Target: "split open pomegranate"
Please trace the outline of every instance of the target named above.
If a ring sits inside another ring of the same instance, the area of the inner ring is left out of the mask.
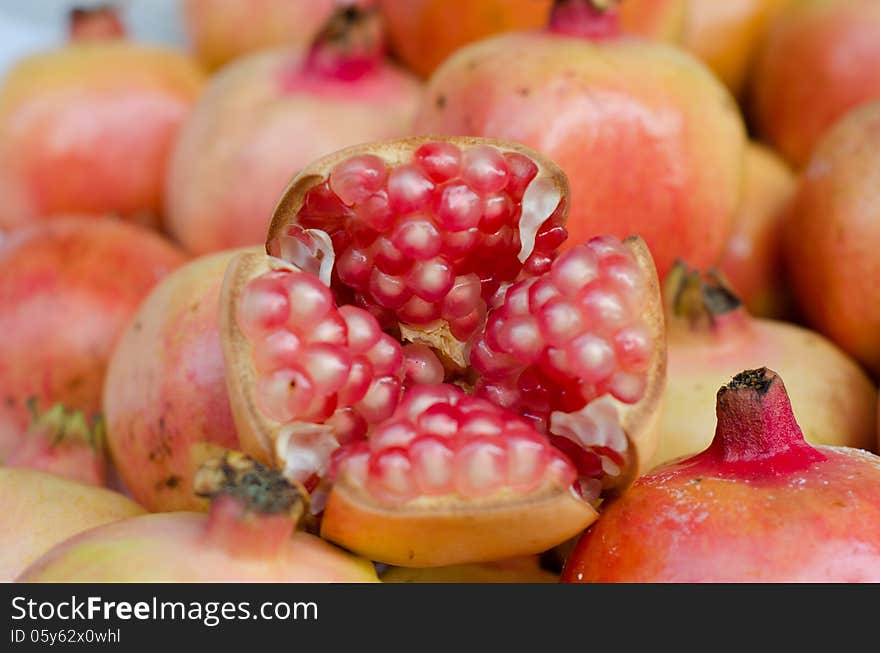
[[[407,566],[433,566],[498,559],[541,552],[577,534],[595,520],[602,497],[626,487],[651,456],[655,443],[655,418],[664,380],[665,340],[656,271],[642,240],[599,237],[556,256],[565,236],[569,184],[559,167],[523,146],[489,139],[425,137],[356,146],[321,159],[297,175],[280,200],[268,234],[267,255],[243,253],[229,265],[221,299],[221,323],[230,399],[244,450],[312,490],[312,505],[322,512],[322,535],[373,560]]]

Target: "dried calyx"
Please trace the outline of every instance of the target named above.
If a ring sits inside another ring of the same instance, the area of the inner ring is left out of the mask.
[[[355,4],[339,7],[314,38],[303,67],[306,73],[324,77],[331,77],[346,81],[353,81],[376,69],[386,52],[384,29],[377,8],[362,8]]]
[[[126,35],[126,30],[117,10],[112,4],[85,7],[75,7],[70,10],[68,23],[69,39],[73,41],[82,41],[121,38]]]
[[[689,269],[685,262],[678,260],[668,274],[664,282],[664,296],[666,304],[666,314],[671,324],[680,321],[687,324],[692,330],[711,329],[744,313],[742,302],[732,289],[719,271],[712,269],[704,273],[694,269]]]
[[[620,35],[620,28],[618,10],[618,0],[556,0],[550,15],[549,27],[550,31],[565,35],[596,40],[614,38]]]

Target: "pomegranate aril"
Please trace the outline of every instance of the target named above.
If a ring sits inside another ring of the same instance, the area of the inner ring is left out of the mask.
[[[529,288],[529,311],[533,314],[535,314],[552,300],[561,298],[561,293],[549,276],[545,276],[536,280]]]
[[[625,327],[615,334],[613,341],[616,357],[622,366],[627,369],[643,369],[649,360],[651,353],[651,340],[650,335],[645,327],[641,325]]]
[[[385,232],[393,223],[395,219],[395,214],[388,195],[386,191],[382,190],[372,194],[356,206],[355,213],[356,217],[375,232]]]
[[[367,477],[367,488],[371,494],[386,504],[393,505],[405,503],[417,494],[417,489],[414,482],[412,466],[405,450],[401,449],[390,449],[371,455],[369,463]]]
[[[368,423],[373,424],[381,422],[391,416],[399,400],[401,385],[397,378],[386,376],[374,380],[370,385],[363,399],[355,404],[355,408],[364,418]]]
[[[258,372],[262,374],[270,373],[296,364],[300,355],[301,341],[296,335],[288,331],[278,330],[256,342],[253,355],[254,365]]]
[[[346,204],[350,206],[363,201],[373,192],[382,189],[388,174],[387,168],[383,160],[374,155],[367,154],[352,157],[336,165],[330,173],[329,184],[332,191]]]
[[[457,408],[446,403],[437,403],[424,410],[418,418],[418,426],[426,433],[447,438],[454,436],[459,431],[461,420],[461,413]]]
[[[287,368],[258,378],[257,396],[260,408],[269,418],[281,422],[289,421],[312,404],[314,397],[314,388],[310,379],[303,373],[293,369]]]
[[[474,311],[481,301],[481,284],[479,278],[473,274],[469,274],[456,277],[451,288],[445,296],[442,307],[442,313],[445,318],[450,319],[463,317]]]
[[[370,274],[373,268],[373,264],[372,255],[367,252],[353,247],[344,250],[340,256],[336,259],[335,270],[341,281],[348,286],[357,287],[363,287],[369,282]]]
[[[445,297],[452,287],[455,280],[454,271],[449,263],[444,258],[437,258],[416,263],[411,269],[406,279],[406,283],[413,293],[428,302],[438,302]]]
[[[281,276],[270,273],[253,280],[246,286],[237,313],[237,323],[247,338],[255,338],[271,330],[281,327],[287,322],[290,312],[288,296]]]
[[[308,332],[307,337],[310,342],[325,343],[340,346],[346,345],[347,341],[347,330],[345,322],[341,316],[335,312],[331,312]]]
[[[617,399],[625,403],[633,404],[637,402],[643,397],[647,383],[645,376],[624,371],[617,371],[612,375],[607,384],[608,391]]]
[[[341,446],[361,439],[365,437],[367,432],[367,425],[365,420],[351,408],[340,408],[327,420],[326,424],[332,428],[336,439]]]
[[[383,333],[379,337],[376,342],[366,353],[366,357],[372,365],[373,371],[376,376],[385,376],[397,374],[400,370],[403,363],[403,353],[400,345],[395,339],[388,335]]]
[[[587,333],[576,337],[565,349],[570,360],[570,365],[579,379],[587,383],[596,383],[605,379],[614,371],[616,363],[613,349],[609,342],[593,334]]]
[[[489,234],[493,234],[499,231],[503,227],[508,225],[512,221],[514,210],[514,204],[508,195],[501,193],[487,196],[483,200],[482,209],[482,213],[479,224],[479,229],[483,232]]]
[[[389,176],[387,184],[389,203],[393,212],[399,215],[406,215],[417,211],[429,209],[434,189],[434,184],[424,173],[420,167],[414,164],[404,164],[392,170]]]
[[[442,383],[445,375],[443,365],[431,349],[423,344],[410,344],[403,347],[404,365],[404,382],[408,385],[429,385]]]
[[[292,301],[289,301],[289,313],[288,326],[300,334],[316,325],[335,305],[331,292],[316,277],[303,273],[295,273],[290,275],[287,290]]]
[[[399,275],[407,271],[412,264],[411,260],[402,252],[396,248],[394,244],[388,238],[380,237],[374,244],[371,249],[373,260],[377,268],[384,273],[391,275]]]
[[[496,411],[477,410],[468,412],[462,415],[458,436],[461,438],[471,438],[477,436],[499,436],[503,433],[504,427],[503,421]]]
[[[509,177],[508,163],[503,155],[496,149],[490,146],[481,145],[467,149],[462,158],[462,178],[468,185],[483,194],[496,193],[504,189],[507,185]]]
[[[455,406],[465,394],[459,388],[446,384],[435,386],[416,386],[408,390],[399,408],[400,413],[412,421],[417,420],[419,416],[428,411],[435,405],[447,405]]]
[[[422,436],[413,441],[409,449],[409,456],[412,466],[414,479],[420,493],[428,495],[440,495],[452,493],[453,488],[454,453],[443,440],[430,436]]]
[[[544,340],[539,325],[535,319],[530,316],[516,316],[504,322],[498,334],[498,339],[500,346],[523,363],[529,363],[535,361],[540,354],[544,346]]]
[[[559,291],[567,296],[575,295],[588,284],[597,278],[599,271],[598,262],[592,252],[583,247],[570,249],[559,256],[550,273],[555,284]]]
[[[318,343],[307,346],[302,350],[300,364],[311,379],[318,394],[333,394],[343,387],[348,378],[352,362],[350,353],[343,347],[322,343]]]
[[[440,318],[440,306],[435,302],[429,302],[417,296],[412,296],[396,311],[399,322],[415,325],[425,325],[435,321]]]
[[[458,147],[450,143],[440,142],[431,142],[421,146],[414,152],[414,159],[429,178],[438,183],[444,182],[457,176],[460,170],[461,152]]]
[[[397,226],[392,237],[392,242],[398,251],[405,256],[417,260],[429,259],[435,256],[440,252],[442,245],[442,238],[434,225],[426,216],[402,221]]]
[[[562,347],[583,331],[585,324],[580,310],[574,303],[560,297],[558,297],[549,301],[538,309],[537,316],[540,331],[549,344],[558,347]]]
[[[448,232],[443,234],[443,244],[441,251],[444,255],[453,259],[459,259],[471,253],[480,240],[481,236],[477,228],[464,229],[466,230]]]
[[[449,231],[457,232],[477,227],[480,223],[482,212],[482,201],[479,195],[466,185],[461,183],[451,183],[444,186],[440,191],[434,210],[441,227]]]
[[[386,422],[376,429],[370,437],[371,448],[375,451],[379,451],[390,448],[397,447],[407,447],[410,443],[419,434],[414,426],[407,421],[403,420]]]
[[[505,448],[500,442],[485,438],[479,438],[465,444],[457,451],[454,463],[454,472],[453,476],[455,488],[458,494],[466,498],[477,498],[491,494],[505,485],[507,474],[507,453]]]
[[[368,312],[358,307],[345,305],[338,309],[339,316],[345,321],[346,326],[348,347],[352,354],[357,354],[365,352],[375,345],[380,339],[382,332],[375,318]]]
[[[583,311],[584,316],[588,324],[594,325],[606,332],[622,328],[628,320],[628,308],[619,295],[603,283],[593,282],[582,290],[578,297],[578,301]]]
[[[373,378],[373,370],[371,364],[363,357],[357,356],[352,361],[348,376],[344,384],[339,390],[337,394],[337,398],[340,405],[344,406],[348,406],[361,400],[366,394],[369,388]]]
[[[383,272],[376,267],[371,273],[369,285],[370,294],[380,306],[391,309],[400,308],[409,298],[411,293],[404,280],[400,277],[390,275]]]
[[[515,201],[519,201],[523,196],[528,185],[537,174],[538,169],[534,162],[524,155],[513,152],[504,153],[504,157],[509,173],[509,178],[507,186],[507,191]]]
[[[526,433],[510,435],[506,440],[508,465],[507,476],[507,484],[515,491],[521,493],[530,493],[539,487],[544,479],[545,465],[549,458],[548,449],[545,444],[538,439],[530,436]]]

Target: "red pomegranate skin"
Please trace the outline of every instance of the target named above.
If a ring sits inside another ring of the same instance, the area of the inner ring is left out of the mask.
[[[626,495],[608,507],[599,522],[581,539],[566,564],[563,581],[578,582],[880,582],[880,458],[859,449],[806,445],[795,421],[782,383],[771,387],[760,411],[744,400],[720,420],[715,439],[707,450],[692,458],[665,465],[640,478]]]
[[[0,243],[0,333],[5,335],[0,341],[0,462],[25,435],[30,419],[26,401],[34,396],[41,407],[61,403],[90,415],[99,411],[104,374],[113,346],[145,295],[161,278],[185,261],[185,254],[155,233],[120,221],[69,217],[10,232]]]
[[[200,93],[204,74],[187,55],[172,50],[132,43],[123,39],[87,39],[50,52],[36,54],[17,63],[0,88],[0,224],[0,228],[22,225],[64,214],[115,215],[152,226],[159,223],[166,165],[175,134]]]
[[[647,241],[662,279],[679,256],[701,267],[715,264],[723,249],[740,196],[746,132],[734,101],[721,83],[695,58],[673,47],[634,38],[615,36],[595,40],[543,30],[511,33],[487,39],[457,51],[432,75],[415,122],[414,132],[488,136],[522,142],[549,156],[563,168],[571,183],[572,198],[566,246],[574,246],[601,232],[621,237],[637,233]]]
[[[226,390],[225,369],[218,330],[219,294],[227,264],[236,252],[222,252],[194,260],[165,279],[146,299],[122,336],[109,365],[103,400],[111,456],[122,479],[134,498],[151,511],[196,510],[205,508],[207,503],[193,494],[192,479],[200,463],[219,448],[235,448],[238,441]]]

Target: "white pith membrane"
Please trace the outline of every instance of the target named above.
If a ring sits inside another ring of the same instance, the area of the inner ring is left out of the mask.
[[[385,420],[370,421],[368,441],[340,432],[338,425],[350,416],[351,408],[340,404],[339,410],[315,419],[283,419],[278,415],[265,419],[275,464],[283,469],[287,477],[308,485],[313,491],[312,510],[321,511],[330,488],[325,483],[315,486],[313,480],[327,477],[333,455],[342,444],[350,444],[334,463],[337,479],[362,489],[372,498],[385,506],[431,509],[433,499],[440,495],[473,503],[514,498],[524,492],[543,492],[549,487],[560,489],[571,486],[577,476],[571,463],[543,435],[510,411],[505,411],[528,446],[522,451],[511,449],[517,438],[488,429],[487,433],[474,433],[474,442],[459,442],[465,453],[456,447],[445,448],[433,432],[427,439],[435,454],[421,457],[418,491],[413,494],[413,481],[407,474],[401,453],[425,434]],[[596,456],[603,478],[580,478],[575,491],[588,503],[597,504],[604,489],[613,488],[624,481],[631,465],[630,443],[621,422],[624,403],[606,393],[592,399],[581,409],[573,412],[553,411],[549,416],[548,432]],[[334,247],[334,236],[320,229],[290,224],[290,217],[270,239],[267,249],[274,255],[252,269],[248,279],[239,280],[237,298],[248,283],[268,270],[304,271],[330,285],[340,254]],[[522,210],[518,225],[520,242],[514,254],[521,264],[530,259],[541,228],[560,207],[565,190],[541,170],[522,192]],[[403,339],[425,343],[443,350],[440,358],[455,368],[456,356],[467,364],[473,340],[462,343],[453,336],[442,319],[419,325],[399,325]],[[434,474],[439,477],[450,454],[456,463],[460,482],[430,487],[422,481]],[[381,159],[390,167],[412,163],[413,147],[382,151]],[[517,482],[519,465],[542,470],[529,484]],[[298,190],[301,204],[310,189],[326,182],[329,176],[310,175],[308,188]],[[379,490],[370,478],[370,465],[379,467],[387,480]],[[492,296],[503,299],[505,291],[523,277],[519,275],[497,287]],[[271,335],[268,330],[254,339],[244,335],[254,352],[257,341]],[[402,398],[399,383],[396,397],[389,400],[392,413]],[[402,368],[387,374],[402,382],[404,373]],[[287,304],[296,305],[301,299],[291,293]],[[469,388],[472,381],[460,376],[456,381]],[[532,451],[533,462],[527,464],[523,451]],[[389,446],[383,446],[374,438],[377,431]],[[394,442],[394,427],[399,428],[401,440]],[[419,447],[430,452],[429,445],[419,441]],[[256,384],[251,384],[250,392],[257,395]],[[379,460],[371,462],[370,448]],[[485,326],[485,309],[479,331]]]

